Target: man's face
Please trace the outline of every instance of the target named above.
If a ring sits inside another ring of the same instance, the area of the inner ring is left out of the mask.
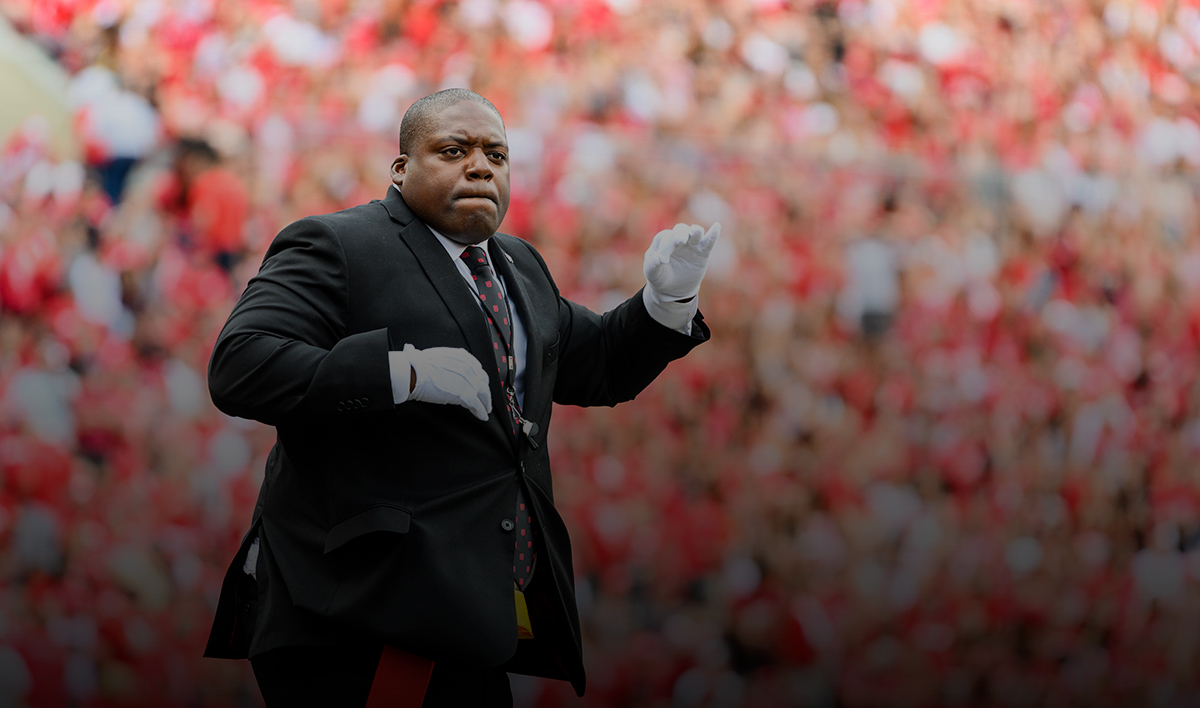
[[[500,117],[487,106],[470,101],[462,101],[436,113],[429,128],[410,149],[410,153],[398,156],[392,166],[392,178],[413,213],[429,226],[451,239],[462,244],[476,244],[494,234],[503,220],[509,204],[509,168],[506,135]]]

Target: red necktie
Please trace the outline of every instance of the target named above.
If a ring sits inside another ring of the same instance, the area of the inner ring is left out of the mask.
[[[506,407],[510,424],[515,435],[521,419],[513,385],[515,380],[515,361],[513,357],[513,328],[508,305],[498,280],[488,262],[485,251],[477,246],[467,246],[461,257],[469,267],[488,321],[499,376],[506,394]],[[522,488],[518,483],[515,523],[515,539],[513,574],[518,588],[524,588],[531,577],[536,557],[533,541],[533,519]]]

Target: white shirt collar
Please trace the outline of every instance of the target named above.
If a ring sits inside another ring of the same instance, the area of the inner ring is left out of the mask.
[[[433,234],[445,249],[452,259],[460,259],[467,246],[463,244],[456,242],[443,235],[433,228],[426,225]],[[475,245],[483,249],[486,255],[488,251],[488,244],[489,238]],[[490,255],[488,257],[490,264]]]

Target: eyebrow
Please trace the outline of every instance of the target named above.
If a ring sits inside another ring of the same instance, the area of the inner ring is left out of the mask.
[[[442,140],[456,142],[462,144],[468,144],[474,142],[468,137],[461,134],[448,134],[443,136]],[[489,148],[500,147],[507,149],[508,147],[506,142],[493,140],[484,143],[484,146]]]

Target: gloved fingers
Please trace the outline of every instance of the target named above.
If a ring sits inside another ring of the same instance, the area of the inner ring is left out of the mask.
[[[475,402],[479,405],[468,407],[471,411],[479,420],[483,421],[487,420],[491,410],[491,396],[489,387],[486,385],[481,388],[476,389],[477,398]]]
[[[470,385],[476,389],[487,389],[489,385],[487,374],[484,371],[480,362],[471,354],[465,350],[460,349],[455,351],[460,356],[461,372],[464,377],[468,379]]]
[[[645,278],[649,281],[655,281],[659,279],[663,270],[666,266],[667,261],[661,260],[656,250],[649,250],[645,255],[643,271]]]
[[[443,369],[447,375],[457,377],[456,381],[447,380],[443,384],[443,388],[448,398],[447,403],[455,403],[467,409],[473,416],[482,421],[486,421],[490,407],[490,394],[487,388],[486,380],[480,385],[466,361],[457,361],[453,368],[447,367]]]
[[[464,407],[476,418],[481,421],[487,421],[490,410],[490,393],[486,390],[475,389],[465,392],[460,398],[460,403]]]
[[[663,262],[668,262],[679,248],[687,245],[691,236],[691,227],[686,224],[680,223],[675,225],[665,240],[659,256]]]
[[[677,247],[688,243],[690,236],[691,226],[683,223],[678,223],[671,229],[671,235],[669,240],[671,244],[671,252],[667,254],[668,259]]]
[[[706,255],[710,254],[721,233],[721,226],[719,222],[714,222],[709,228],[697,241],[698,249],[702,254]],[[695,227],[699,229],[702,227]]]
[[[486,421],[491,409],[490,385],[487,376],[478,360],[466,350],[455,350],[456,358],[455,373],[459,374],[464,380],[464,389],[460,391],[458,397],[461,403],[465,407],[477,418],[482,421]]]
[[[675,234],[673,229],[659,231],[652,241],[651,245],[647,252],[647,260],[651,260],[651,258],[661,264],[668,262],[675,247]]]
[[[424,350],[412,350],[411,363],[417,376],[417,384],[410,396],[412,400],[443,404],[457,404],[466,408],[478,419],[486,421],[491,408],[490,385],[487,376],[478,360],[465,349],[436,347]]]

